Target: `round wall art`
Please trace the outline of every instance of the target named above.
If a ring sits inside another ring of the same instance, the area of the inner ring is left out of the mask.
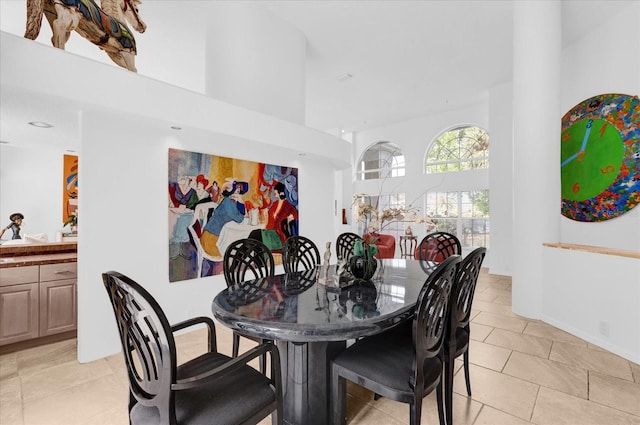
[[[561,214],[575,221],[590,222],[604,221],[620,216],[640,203],[640,99],[636,96],[621,94],[602,94],[585,100],[570,109],[562,118],[561,145],[561,193],[562,197]]]

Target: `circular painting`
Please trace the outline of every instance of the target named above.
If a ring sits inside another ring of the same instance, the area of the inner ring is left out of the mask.
[[[584,100],[569,110],[562,118],[561,145],[561,191],[562,197],[561,214],[575,221],[592,222],[603,221],[617,217],[632,209],[640,202],[640,99],[636,96],[621,94],[603,94]]]

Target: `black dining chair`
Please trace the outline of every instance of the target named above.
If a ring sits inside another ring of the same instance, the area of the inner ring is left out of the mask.
[[[236,240],[227,246],[223,259],[223,271],[228,288],[246,281],[265,278],[274,276],[275,264],[274,259],[272,254],[268,247],[260,241],[250,238]],[[239,353],[240,337],[242,336],[260,344],[264,342],[264,339],[240,333],[234,330],[232,352],[233,357],[237,357]],[[264,372],[266,368],[266,356],[263,356],[260,361],[260,371]]]
[[[244,353],[239,358],[232,358],[218,352],[214,322],[209,317],[196,317],[171,326],[156,300],[140,285],[122,274],[112,271],[101,274],[112,305],[120,338],[129,380],[129,418],[132,425],[145,424],[196,425],[206,423],[237,424],[255,424],[272,413],[274,423],[282,424],[283,403],[279,352],[271,342],[264,343]],[[208,329],[208,345],[207,352],[178,366],[176,358],[176,346],[173,333],[191,326],[204,324]],[[269,352],[271,360],[271,379],[255,370],[248,362]]]
[[[443,384],[442,379],[444,359],[443,346],[451,290],[454,283],[460,256],[451,256],[438,266],[435,271],[428,276],[419,294],[411,324],[411,332],[407,332],[407,326],[398,326],[386,332],[361,339],[337,356],[332,362],[332,387],[333,425],[342,425],[346,423],[346,383],[347,379],[368,389],[381,396],[410,405],[410,425],[419,425],[421,420],[422,402],[423,397],[436,390],[440,425],[445,424],[445,412],[443,402]]]
[[[471,396],[469,365],[470,320],[473,298],[481,266],[486,254],[486,248],[480,246],[467,255],[461,262],[458,268],[450,305],[450,319],[448,324],[445,345],[445,400],[447,423],[453,425],[452,413],[453,409],[452,405],[454,364],[455,359],[463,354],[464,371],[468,397]]]
[[[443,261],[451,255],[462,255],[462,248],[459,239],[453,234],[446,232],[434,232],[425,236],[417,247],[415,253],[415,259],[418,260],[429,261],[439,263]]]
[[[337,237],[336,244],[336,253],[338,260],[344,260],[348,262],[353,255],[353,248],[355,241],[363,239],[360,236],[354,233],[346,232],[341,234]]]
[[[286,273],[290,273],[313,269],[320,264],[320,254],[318,249],[313,241],[303,236],[292,236],[285,240],[282,250],[282,256],[283,266]]]

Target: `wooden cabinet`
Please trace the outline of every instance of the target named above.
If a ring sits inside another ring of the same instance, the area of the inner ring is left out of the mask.
[[[76,263],[59,263],[61,264],[40,265],[39,306],[39,312],[40,316],[39,325],[39,336],[45,336],[63,332],[75,330],[77,327],[77,270]]]
[[[36,265],[0,269],[0,346],[12,343],[74,330],[77,328],[77,263],[73,262],[63,263]]]

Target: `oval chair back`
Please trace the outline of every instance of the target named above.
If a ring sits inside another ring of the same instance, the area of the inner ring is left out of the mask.
[[[416,249],[415,255],[415,259],[419,260],[428,261],[439,263],[443,261],[451,255],[461,255],[462,250],[460,240],[454,235],[447,232],[435,232],[425,236]]]
[[[251,238],[247,238],[234,241],[226,249],[223,260],[223,269],[226,282],[228,287],[242,283],[251,280],[257,280],[252,287],[256,290],[254,295],[272,282],[264,278],[274,276],[275,264],[273,255],[267,246],[259,240]],[[240,333],[234,330],[233,335],[232,356],[236,358],[239,354],[240,340],[240,336],[250,339],[259,343],[265,342],[262,338]],[[266,354],[260,358],[259,368],[261,372],[265,372],[267,363]],[[239,285],[245,287],[248,285]]]
[[[341,234],[337,237],[336,244],[336,255],[339,260],[344,260],[348,262],[353,255],[353,246],[355,241],[363,239],[359,235],[350,232],[346,232]]]
[[[104,284],[109,296],[116,320],[128,374],[130,391],[129,404],[129,412],[139,403],[158,408],[161,423],[170,423],[170,416],[175,422],[175,412],[170,412],[171,383],[175,382],[176,370],[176,347],[169,322],[160,307],[150,294],[136,282],[117,272],[107,272],[102,275]]]
[[[275,265],[273,256],[269,248],[260,241],[248,238],[234,241],[226,249],[223,260],[223,269],[226,282],[228,286],[249,280],[267,277],[274,275]]]
[[[282,253],[283,266],[286,273],[290,273],[313,269],[320,264],[320,254],[318,249],[314,242],[303,236],[293,236],[286,239],[283,246]]]

